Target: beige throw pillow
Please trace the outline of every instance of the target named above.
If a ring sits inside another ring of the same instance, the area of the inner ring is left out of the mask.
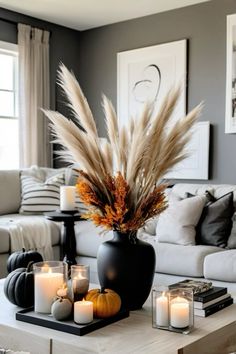
[[[159,217],[157,223],[156,230],[156,234],[159,242],[163,242],[181,245],[194,245],[195,243],[196,230],[195,227],[199,220],[204,206],[206,202],[206,196],[196,196],[191,198],[185,199],[179,201],[173,198],[174,194],[169,200],[169,206]]]

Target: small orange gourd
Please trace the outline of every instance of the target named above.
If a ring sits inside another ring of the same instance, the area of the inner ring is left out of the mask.
[[[114,291],[110,289],[100,288],[102,289],[92,289],[86,294],[85,299],[85,300],[94,302],[93,303],[93,312],[95,317],[100,318],[107,318],[113,316],[118,313],[121,307],[121,299],[119,295]]]

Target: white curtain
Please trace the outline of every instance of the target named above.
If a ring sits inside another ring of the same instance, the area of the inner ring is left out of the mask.
[[[20,162],[20,167],[23,168],[33,165],[48,167],[51,165],[51,148],[49,140],[49,131],[47,119],[42,112],[40,108],[48,109],[50,100],[49,85],[49,32],[26,25],[22,24],[18,24],[19,69],[19,122]]]

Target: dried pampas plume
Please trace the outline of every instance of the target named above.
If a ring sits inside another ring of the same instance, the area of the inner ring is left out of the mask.
[[[50,111],[44,111],[51,122],[52,131],[56,142],[63,146],[64,150],[57,153],[68,162],[78,163],[81,169],[77,189],[81,199],[91,209],[83,216],[90,219],[97,225],[102,226],[106,229],[113,229],[123,232],[135,232],[144,224],[146,220],[162,212],[167,206],[164,192],[166,185],[162,183],[163,176],[177,163],[186,157],[185,147],[191,136],[192,128],[202,108],[201,104],[196,107],[184,117],[172,124],[169,124],[180,94],[180,89],[171,89],[166,96],[157,114],[153,114],[152,105],[146,104],[139,118],[135,121],[131,118],[128,127],[121,127],[112,104],[104,95],[102,102],[105,118],[108,140],[103,146],[99,138],[95,122],[89,106],[75,77],[62,63],[59,69],[59,84],[68,100],[68,105],[72,111],[77,122],[81,129],[73,121],[68,119],[58,112]]]

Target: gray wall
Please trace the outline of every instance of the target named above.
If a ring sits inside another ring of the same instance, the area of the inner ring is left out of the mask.
[[[118,52],[187,38],[189,42],[188,62],[189,66],[188,75],[188,110],[201,101],[205,100],[205,105],[201,120],[208,120],[212,123],[210,165],[210,183],[236,183],[236,164],[235,160],[236,142],[236,134],[229,135],[224,133],[225,91],[226,59],[226,14],[236,13],[236,0],[215,0],[205,3],[120,23],[82,32],[80,34],[79,80],[96,118],[101,136],[105,136],[104,119],[100,103],[102,93],[106,94],[116,107],[117,66],[116,57]]]

